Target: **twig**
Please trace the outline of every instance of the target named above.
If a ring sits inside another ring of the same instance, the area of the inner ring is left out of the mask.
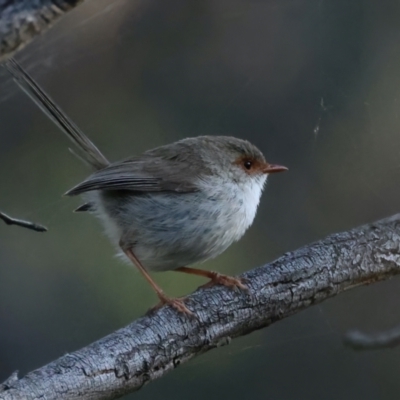
[[[352,331],[348,332],[344,338],[344,343],[348,346],[356,350],[367,350],[380,349],[394,347],[400,345],[400,326],[399,326],[387,331],[371,334],[367,334],[363,332],[359,331]]]
[[[0,212],[0,219],[1,219],[8,225],[15,225],[39,232],[45,232],[48,230],[45,226],[35,223],[19,219],[13,218],[2,212]]]
[[[144,317],[98,341],[80,350],[64,356],[16,381],[8,381],[6,390],[0,391],[0,400],[33,399],[44,398],[48,400],[62,399],[87,400],[113,399],[137,390],[194,357],[212,349],[229,343],[231,339],[270,325],[275,322],[323,301],[348,289],[382,280],[400,273],[400,214],[389,218],[342,233],[335,234],[315,243],[286,254],[271,263],[243,274],[249,288],[248,292],[230,290],[220,286],[198,290],[188,297],[187,306],[197,317],[191,318],[165,306],[152,314]]]

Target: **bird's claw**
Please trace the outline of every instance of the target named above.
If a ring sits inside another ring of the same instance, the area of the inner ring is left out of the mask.
[[[211,279],[210,281],[199,287],[202,288],[208,288],[217,285],[221,285],[234,289],[239,289],[243,290],[248,291],[248,286],[244,284],[245,280],[244,278],[238,278],[230,276],[217,273],[215,273],[215,274]]]
[[[186,299],[187,298],[171,298],[163,294],[159,295],[160,302],[155,306],[148,311],[151,312],[157,311],[157,310],[165,305],[167,305],[173,308],[179,312],[185,314],[192,316],[194,315],[193,312],[188,309],[184,303]]]

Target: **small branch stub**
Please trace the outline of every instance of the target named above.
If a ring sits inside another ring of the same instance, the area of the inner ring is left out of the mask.
[[[29,229],[38,232],[45,232],[48,230],[45,226],[35,223],[28,221],[23,220],[14,218],[2,212],[0,212],[0,219],[4,221],[7,225],[14,225]]]

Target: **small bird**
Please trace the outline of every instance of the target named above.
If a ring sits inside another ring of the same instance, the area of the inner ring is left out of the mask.
[[[11,59],[4,64],[22,88],[48,116],[52,119],[77,146],[77,155],[95,170],[89,177],[68,191],[67,196],[83,195],[85,203],[75,211],[91,211],[102,221],[107,234],[122,256],[134,264],[156,292],[161,305],[168,304],[183,313],[192,314],[184,303],[185,299],[168,297],[149,275],[148,271],[176,271],[203,276],[211,279],[208,285],[219,284],[234,288],[246,289],[246,284],[241,279],[206,270],[191,268],[190,265],[216,257],[241,238],[254,220],[262,192],[269,174],[286,171],[286,167],[268,163],[259,149],[248,141],[229,136],[204,136],[188,138],[146,151],[141,155],[110,163],[90,140],[61,110],[15,60]]]

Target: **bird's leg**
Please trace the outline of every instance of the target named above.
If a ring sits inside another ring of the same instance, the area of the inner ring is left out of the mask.
[[[205,270],[186,267],[179,267],[175,271],[206,277],[210,279],[210,281],[200,287],[209,287],[213,286],[217,284],[225,286],[232,288],[239,288],[243,290],[248,290],[248,287],[244,283],[243,279],[221,274],[213,271],[209,271]]]
[[[141,263],[139,259],[135,256],[131,249],[125,249],[121,246],[124,252],[141,273],[156,293],[160,301],[160,303],[155,306],[154,309],[157,309],[164,305],[170,305],[178,311],[186,314],[193,315],[193,313],[186,307],[184,303],[184,299],[175,298],[171,298],[166,295],[163,291],[155,282],[149,274]]]

